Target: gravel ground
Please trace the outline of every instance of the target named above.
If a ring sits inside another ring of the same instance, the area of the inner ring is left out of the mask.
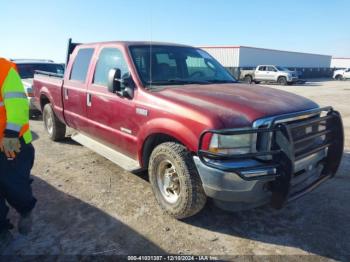
[[[63,143],[52,143],[46,135],[41,121],[32,121],[31,125],[35,136],[36,162],[32,171],[34,179],[33,190],[39,201],[34,214],[34,230],[28,237],[18,235],[14,230],[15,240],[3,253],[9,255],[91,255],[162,254],[225,255],[233,256],[246,255],[285,255],[296,262],[302,256],[311,260],[346,260],[350,259],[350,134],[350,82],[320,81],[299,86],[273,87],[290,91],[313,99],[321,105],[332,105],[342,113],[346,135],[346,148],[342,164],[337,176],[300,200],[290,203],[283,209],[278,211],[266,207],[243,212],[229,213],[216,208],[210,201],[202,212],[196,216],[182,221],[175,220],[163,214],[158,207],[145,174],[137,176],[123,170],[114,164],[67,138]],[[11,217],[16,222],[17,216],[12,210]]]

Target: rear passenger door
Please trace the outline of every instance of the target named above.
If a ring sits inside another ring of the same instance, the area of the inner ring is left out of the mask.
[[[258,80],[265,80],[266,78],[266,66],[259,66],[255,72],[255,79]]]
[[[64,106],[65,118],[69,126],[77,130],[82,131],[86,131],[87,129],[86,99],[87,83],[88,75],[92,58],[94,53],[94,48],[82,48],[78,50],[75,56],[71,70],[68,79],[65,79],[63,89],[63,100]]]

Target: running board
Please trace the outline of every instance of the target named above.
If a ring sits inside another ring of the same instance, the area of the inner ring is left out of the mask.
[[[135,160],[121,153],[116,151],[105,145],[87,136],[80,133],[76,133],[71,136],[71,139],[84,146],[88,148],[98,154],[106,158],[124,169],[131,172],[135,172],[139,170],[141,168],[138,161]]]

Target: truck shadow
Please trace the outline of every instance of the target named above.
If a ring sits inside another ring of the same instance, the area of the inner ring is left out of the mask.
[[[273,245],[294,247],[310,253],[330,258],[344,261],[348,259],[350,254],[350,207],[349,203],[350,195],[350,151],[344,155],[342,165],[338,172],[337,177],[329,181],[314,191],[300,199],[287,204],[282,210],[276,210],[269,207],[263,207],[252,210],[231,213],[217,208],[211,200],[204,210],[196,216],[185,220],[184,222],[200,228],[204,228],[208,230]]]
[[[65,138],[59,141],[59,143],[68,145],[81,146],[83,146],[72,139],[71,138],[70,136],[66,136]]]
[[[81,145],[73,140],[72,140],[70,136],[66,136],[65,138],[59,141],[59,143],[68,145],[81,146]],[[40,138],[39,134],[33,131],[31,131],[32,135],[33,142],[39,139]]]
[[[133,254],[160,255],[166,254],[166,252],[122,222],[97,208],[74,197],[58,190],[43,180],[34,177],[34,189],[36,196],[39,200],[34,212],[34,225],[33,230],[29,236],[25,237],[15,233],[15,240],[4,250],[0,251],[0,255],[15,255],[21,256],[32,255],[30,260],[37,260],[32,256],[47,255],[79,255],[80,260],[84,260],[82,256],[95,255],[108,255],[108,256]],[[13,222],[16,222],[17,216],[12,210],[10,217]]]

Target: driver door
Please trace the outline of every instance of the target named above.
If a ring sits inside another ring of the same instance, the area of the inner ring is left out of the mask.
[[[268,81],[276,81],[277,79],[278,70],[275,67],[271,66],[267,66],[266,79]]]
[[[130,157],[134,158],[136,153],[133,148],[129,146],[135,143],[135,136],[138,132],[138,127],[131,116],[135,113],[135,105],[133,100],[121,97],[116,94],[109,92],[107,87],[109,70],[115,68],[120,68],[122,75],[129,73],[127,63],[121,50],[112,46],[106,46],[99,50],[94,73],[93,79],[91,79],[88,87],[86,100],[87,106],[87,116],[90,122],[89,129],[89,134],[98,140],[120,152],[124,153]]]

